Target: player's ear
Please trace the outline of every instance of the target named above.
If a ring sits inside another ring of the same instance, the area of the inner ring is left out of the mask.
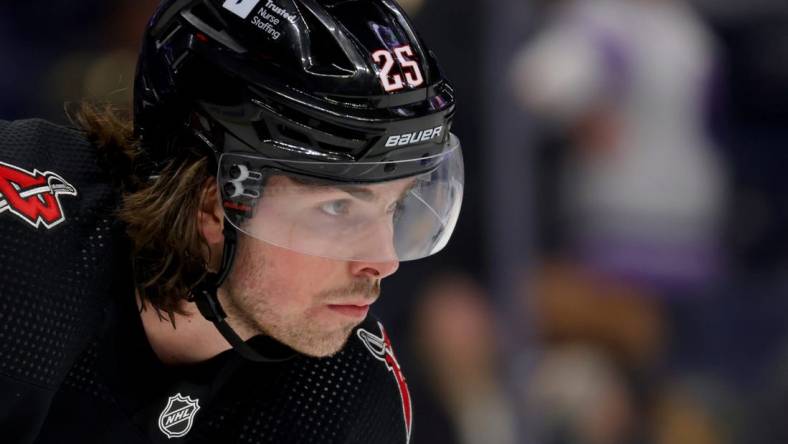
[[[197,217],[198,229],[203,238],[212,249],[216,246],[221,247],[224,240],[223,231],[224,215],[218,190],[215,178],[211,177],[203,183]],[[215,258],[215,253],[210,255]]]

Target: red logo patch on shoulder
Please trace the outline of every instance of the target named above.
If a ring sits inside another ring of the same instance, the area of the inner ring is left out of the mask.
[[[59,199],[60,195],[78,196],[77,190],[58,174],[49,171],[43,172],[36,169],[30,172],[23,169],[0,161],[0,215],[7,210],[16,215],[37,229],[42,225],[48,230],[64,221],[65,217]]]
[[[395,378],[401,397],[405,426],[406,444],[409,443],[411,434],[412,420],[412,411],[411,400],[408,387],[403,373],[394,354],[391,342],[385,330],[380,322],[377,323],[380,329],[381,336],[377,336],[364,329],[357,329],[357,335],[374,357],[379,360],[385,363],[387,368]]]

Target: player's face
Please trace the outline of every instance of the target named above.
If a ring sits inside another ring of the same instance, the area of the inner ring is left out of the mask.
[[[366,317],[369,307],[378,297],[380,290],[380,281],[397,270],[399,262],[395,260],[381,262],[345,261],[304,254],[246,236],[241,235],[232,272],[220,295],[225,309],[233,323],[240,323],[241,330],[254,334],[264,333],[307,355],[326,356],[337,352],[342,348],[354,327]],[[403,184],[381,192],[381,202],[385,204],[386,200],[396,201],[409,184]],[[384,228],[381,235],[391,241],[391,233]]]

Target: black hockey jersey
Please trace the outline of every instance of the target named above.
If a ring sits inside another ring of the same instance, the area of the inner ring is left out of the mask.
[[[280,363],[253,363],[229,350],[194,366],[165,366],[158,360],[147,342],[133,296],[127,240],[113,213],[120,199],[97,152],[85,139],[82,132],[38,120],[0,123],[0,440],[4,443],[159,443],[176,441],[195,443],[408,443],[412,420],[410,394],[382,324],[369,318],[353,332],[344,349],[331,358],[311,358],[300,355]],[[266,346],[266,340],[258,337],[259,346]]]

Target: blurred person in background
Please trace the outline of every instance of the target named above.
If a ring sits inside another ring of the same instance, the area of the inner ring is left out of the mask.
[[[552,162],[555,177],[541,181],[555,190],[541,189],[539,216],[552,245],[540,251],[540,262],[523,290],[545,358],[536,364],[537,381],[523,395],[532,406],[567,403],[573,412],[571,442],[617,443],[664,442],[719,442],[719,423],[714,420],[710,405],[697,399],[667,367],[675,339],[668,301],[705,294],[723,273],[722,232],[727,193],[725,167],[707,129],[709,96],[718,62],[714,38],[689,5],[679,0],[571,0],[551,3],[544,24],[514,59],[512,71],[513,89],[525,109],[538,121],[550,148],[562,153],[541,155]],[[673,420],[677,411],[685,412],[689,428]],[[608,416],[585,410],[596,404],[612,413]],[[573,372],[587,383],[572,385]],[[550,370],[556,367],[567,367],[566,371]]]
[[[529,431],[535,442],[542,444],[600,444],[643,443],[637,436],[638,407],[626,380],[603,354],[591,347],[569,346],[549,349],[539,360],[539,364],[528,381],[526,388],[525,406],[532,421],[533,429]]]
[[[690,396],[682,387],[674,386],[665,389],[647,404],[640,399],[631,379],[607,356],[597,348],[581,345],[549,348],[539,360],[539,364],[527,384],[525,403],[534,428],[528,432],[540,444],[720,444],[731,441],[724,436],[725,432],[715,418],[709,416],[705,407]]]
[[[665,367],[672,338],[667,313],[656,296],[624,282],[601,277],[579,267],[568,273],[566,266],[553,266],[541,271],[539,279],[523,279],[520,294],[525,310],[533,321],[532,329],[539,347],[531,358],[529,377],[516,386],[530,427],[526,433],[539,443],[610,444],[632,443],[687,444],[723,444],[723,429],[712,405],[717,399],[708,399],[698,390],[705,384],[693,384]]]
[[[449,436],[434,423],[422,424],[422,438],[413,443],[470,444],[513,444],[517,442],[517,426],[511,398],[502,383],[503,359],[499,335],[506,333],[497,330],[488,292],[468,274],[454,272],[440,275],[430,280],[421,294],[416,308],[412,331],[412,345],[423,373],[422,377],[437,399],[437,408],[447,412],[455,437]],[[419,404],[414,405],[415,412],[419,410]]]
[[[571,0],[557,4],[546,26],[523,50],[513,66],[514,88],[524,106],[536,117],[566,136],[568,150],[564,164],[560,166],[558,196],[565,248],[564,256],[607,275],[659,286],[690,286],[705,283],[718,272],[720,227],[725,195],[723,168],[705,129],[706,98],[715,58],[711,37],[689,7],[678,0]]]

